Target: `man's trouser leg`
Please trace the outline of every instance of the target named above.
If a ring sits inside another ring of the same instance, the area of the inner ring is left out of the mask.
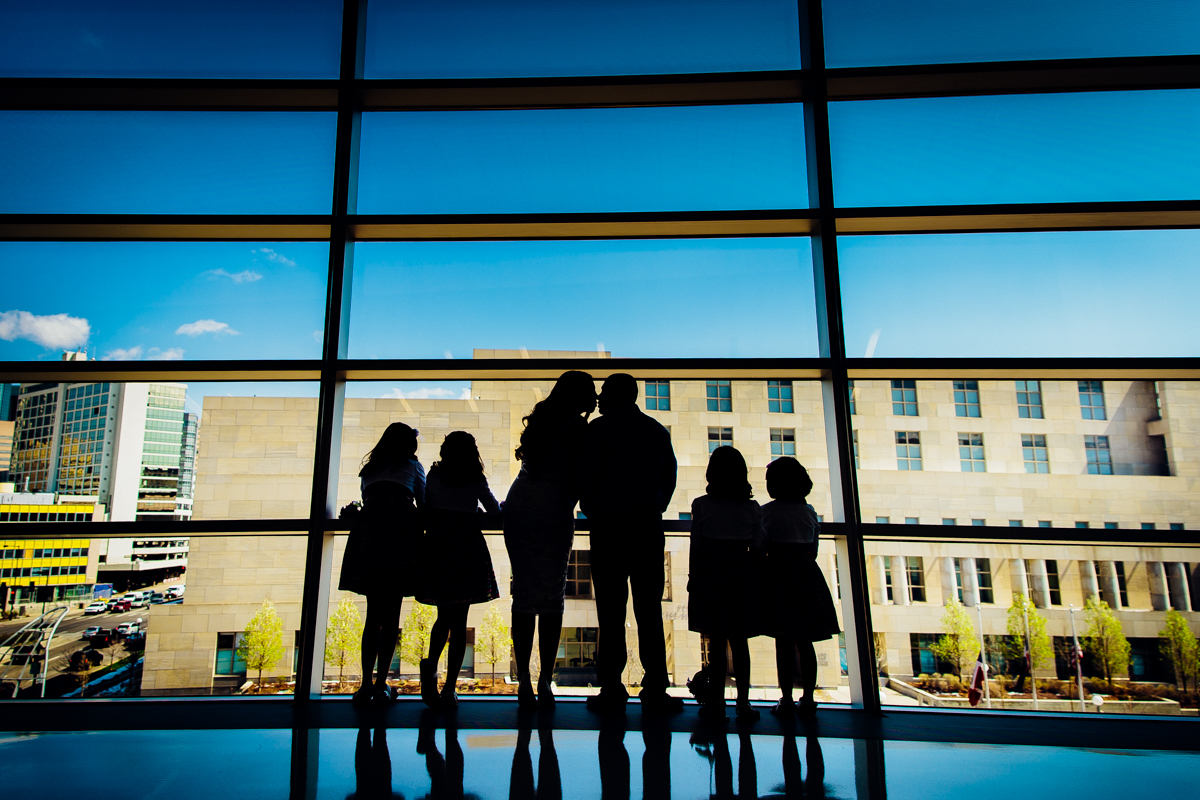
[[[614,525],[611,521],[603,522],[595,521],[592,526],[591,569],[599,627],[597,662],[597,677],[602,691],[624,693],[621,677],[627,658],[625,624],[628,595],[628,557],[619,525]]]
[[[636,545],[628,555],[631,562],[629,570],[635,618],[638,626],[639,655],[644,672],[641,684],[644,691],[659,692],[666,689],[670,683],[666,665],[666,655],[662,614],[662,600],[664,589],[664,557],[665,539],[660,519],[642,523],[634,534]]]

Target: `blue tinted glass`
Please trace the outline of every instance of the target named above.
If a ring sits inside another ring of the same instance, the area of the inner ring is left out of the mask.
[[[829,106],[836,203],[843,206],[874,206],[1040,202],[1195,199],[1200,196],[1200,151],[1193,145],[1200,132],[1200,90],[1175,90],[939,98],[834,103]]]
[[[374,113],[363,115],[359,213],[486,213],[703,210],[793,208],[807,205],[802,105],[798,104],[756,104],[731,106],[502,111]]]
[[[341,7],[339,0],[206,0],[201,3],[163,2],[159,0],[39,0],[35,3],[6,3],[0,11],[0,75],[42,77],[73,76],[106,77],[286,78],[337,78],[339,62]]]
[[[807,238],[686,240],[360,243],[355,246],[350,347],[351,358],[470,358],[475,349],[609,351],[616,357],[698,356],[816,356],[817,347],[810,246]],[[789,312],[787,325],[764,310],[785,298]],[[706,312],[714,296],[721,296],[720,311]],[[724,386],[708,396],[730,398],[730,387]],[[396,331],[397,309],[403,309],[403,334]]]
[[[4,265],[4,298],[0,303],[0,360],[57,360],[63,350],[85,350],[90,358],[102,360],[150,360],[320,357],[329,250],[325,242],[4,242],[0,244],[0,264]]]
[[[176,112],[0,111],[0,213],[329,213],[331,206],[335,120],[334,113],[231,112]]]
[[[434,3],[415,3],[402,0],[371,0],[366,57],[366,77],[506,77],[648,74],[799,69],[798,5],[792,0],[572,0],[444,0]]]
[[[1194,298],[1200,295],[1200,272],[1195,267],[1195,254],[1200,251],[1200,230],[1162,230],[857,237],[841,237],[838,241],[847,351],[857,357],[874,342],[876,356],[1011,356],[1200,356],[1200,316],[1195,313]],[[947,298],[973,298],[970,326],[946,311]],[[1035,393],[1020,402],[1041,403],[1035,386],[1028,387]]]
[[[824,0],[823,9],[827,67],[1046,59],[1189,54],[1200,51],[1200,6],[1190,0],[1143,0],[1135,4],[1124,0],[1009,0],[1005,2],[964,2],[960,0]]]

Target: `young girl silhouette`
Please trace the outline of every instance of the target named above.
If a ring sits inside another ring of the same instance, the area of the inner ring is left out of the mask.
[[[395,648],[403,597],[414,594],[419,571],[414,554],[419,552],[421,530],[416,511],[425,501],[425,473],[416,456],[418,446],[417,431],[400,422],[389,425],[375,447],[365,457],[359,474],[363,504],[359,517],[355,522],[345,550],[338,589],[367,596],[367,611],[361,643],[362,685],[353,698],[355,702],[392,699],[386,680]],[[372,670],[376,675],[373,686],[371,680]]]
[[[431,631],[429,654],[420,664],[421,692],[425,703],[432,707],[440,704],[436,681],[437,663],[448,638],[447,671],[440,702],[449,706],[457,705],[455,686],[465,653],[467,616],[470,604],[487,602],[500,596],[489,552],[481,528],[483,515],[478,509],[496,515],[501,509],[488,485],[474,436],[461,430],[447,435],[441,446],[440,459],[431,466],[427,479],[425,503],[425,543],[422,561],[423,587],[416,597],[421,602],[437,606],[438,615]]]
[[[758,712],[749,704],[750,659],[747,642],[755,615],[750,603],[750,550],[763,545],[762,513],[758,503],[753,500],[746,463],[741,453],[732,447],[720,446],[711,455],[706,474],[707,494],[693,501],[691,532],[688,593],[689,630],[707,635],[709,642],[709,663],[707,667],[707,687],[698,695],[702,716],[724,718],[724,686],[726,674],[726,645],[731,649],[737,690],[737,716],[744,719],[758,718]]]
[[[798,712],[809,716],[816,711],[815,692],[817,665],[813,642],[825,640],[839,633],[835,607],[824,576],[816,563],[820,525],[814,508],[805,501],[814,484],[804,467],[794,458],[784,457],[771,462],[766,471],[768,493],[774,500],[763,507],[763,525],[767,539],[767,576],[771,600],[767,618],[767,633],[776,639],[776,659],[781,698],[773,713],[781,717]],[[798,707],[792,700],[797,654],[800,662],[803,695]]]

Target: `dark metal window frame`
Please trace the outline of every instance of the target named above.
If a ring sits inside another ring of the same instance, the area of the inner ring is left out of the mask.
[[[863,544],[865,538],[946,539],[945,526],[868,524],[861,517],[852,440],[850,390],[852,379],[1016,379],[1200,379],[1198,358],[849,358],[845,350],[837,243],[838,235],[1192,228],[1200,227],[1200,200],[948,205],[920,207],[840,207],[834,202],[828,104],[869,99],[1186,88],[1200,88],[1200,66],[1193,57],[1142,57],[825,69],[821,3],[800,4],[801,70],[781,72],[489,80],[363,80],[366,0],[344,0],[340,72],[338,80],[111,79],[0,79],[0,108],[40,110],[321,110],[337,112],[333,191],[328,215],[0,214],[0,240],[102,241],[115,240],[260,240],[329,242],[329,263],[324,334],[320,359],[163,362],[0,362],[2,381],[319,381],[318,418],[310,513],[308,519],[86,523],[88,538],[158,535],[307,535],[300,666],[294,703],[303,709],[319,697],[334,532],[342,528],[336,519],[336,477],[346,380],[548,379],[570,368],[588,369],[599,377],[616,368],[644,379],[767,379],[782,376],[821,380],[835,520],[823,526],[837,540],[839,588],[844,584],[846,644],[853,704],[873,716],[880,714]],[[614,368],[601,361],[572,359],[460,361],[348,359],[346,349],[353,250],[355,241],[742,237],[810,236],[812,244],[819,346],[818,358],[729,359],[627,359]],[[546,214],[359,215],[356,208],[359,132],[362,112],[443,109],[527,109],[770,103],[804,103],[809,208],[762,211]],[[72,538],[82,523],[7,523],[5,538]],[[1196,543],[1195,531],[1117,530],[1110,541],[1122,543]],[[1029,538],[1028,531],[989,526],[979,541]],[[1038,529],[1042,541],[1072,541],[1074,529]],[[1088,720],[1081,724],[1135,732],[1139,722]],[[972,728],[996,724],[999,717],[972,716]],[[667,523],[671,531],[687,530],[685,521]]]

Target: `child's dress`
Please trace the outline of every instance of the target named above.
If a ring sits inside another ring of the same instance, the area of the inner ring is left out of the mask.
[[[692,502],[688,591],[688,630],[709,635],[725,635],[739,638],[758,635],[757,612],[754,608],[750,562],[750,547],[760,548],[763,543],[762,510],[757,501],[719,499],[704,495]]]
[[[765,505],[762,510],[767,549],[768,605],[764,627],[768,635],[812,642],[826,640],[840,632],[834,603],[825,578],[816,562],[820,524],[813,507],[802,501],[776,500]]]
[[[419,601],[430,605],[484,603],[500,596],[488,548],[481,529],[485,515],[478,511],[480,503],[488,514],[499,514],[500,508],[485,479],[465,486],[454,486],[443,480],[440,469],[436,466],[429,471],[425,492],[425,532],[422,565],[422,587],[416,596]]]
[[[425,501],[426,476],[422,466],[415,457],[384,468],[374,470],[361,478],[362,508],[351,527],[343,557],[338,588],[366,596],[389,597],[398,604],[403,597],[414,595],[420,583],[421,566],[419,562],[421,531],[418,509]]]

